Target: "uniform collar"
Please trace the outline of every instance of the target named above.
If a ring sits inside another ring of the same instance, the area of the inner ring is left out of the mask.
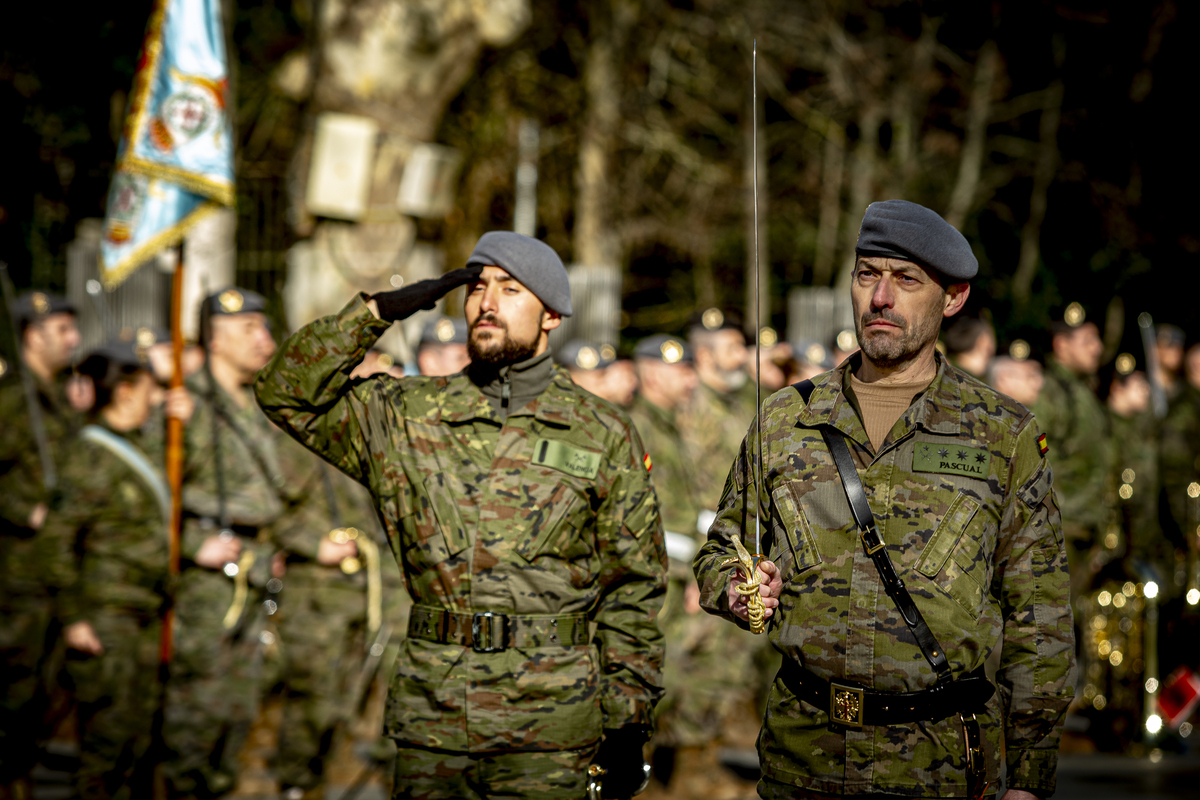
[[[464,371],[446,379],[439,389],[438,417],[440,421],[461,422],[479,419],[501,424],[502,420],[489,401]],[[535,400],[512,412],[509,417],[533,415],[537,420],[561,427],[570,427],[575,416],[574,409],[578,399],[578,389],[570,378],[569,373],[560,366],[554,365],[548,387]]]
[[[862,355],[860,351],[847,359],[841,366],[814,379],[814,389],[808,404],[798,415],[798,424],[807,427],[830,425],[855,441],[863,444],[870,442],[861,419],[844,391],[850,374],[861,366]],[[961,382],[966,378],[960,371],[950,365],[940,353],[935,352],[937,372],[933,381],[902,416],[901,421],[909,430],[920,428],[932,433],[956,435],[961,434],[963,417]]]

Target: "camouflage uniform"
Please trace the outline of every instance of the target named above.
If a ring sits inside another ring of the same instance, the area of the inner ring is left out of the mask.
[[[1086,591],[1091,581],[1092,572],[1088,564],[1090,549],[1103,546],[1102,534],[1114,522],[1112,481],[1115,459],[1107,411],[1086,381],[1065,368],[1050,356],[1047,361],[1044,386],[1033,409],[1054,450],[1052,458],[1056,476],[1056,493],[1060,502],[1073,584],[1078,595]]]
[[[1170,510],[1172,538],[1177,548],[1186,549],[1186,532],[1193,530],[1198,522],[1188,508],[1192,503],[1187,490],[1190,484],[1200,479],[1200,389],[1186,383],[1177,397],[1171,402],[1168,413],[1161,426],[1160,474],[1162,486]]]
[[[863,356],[855,355],[843,367],[817,377],[808,407],[793,387],[774,394],[764,407],[764,493],[770,495],[768,556],[780,569],[784,589],[766,634],[785,659],[773,687],[758,745],[764,778],[759,787],[763,796],[793,796],[801,792],[838,794],[883,793],[914,796],[964,797],[967,783],[961,726],[955,717],[909,724],[830,730],[828,714],[798,700],[789,685],[801,666],[823,679],[837,678],[885,692],[920,691],[932,685],[935,676],[865,553],[838,474],[819,429],[830,425],[845,434],[890,558],[947,657],[955,679],[986,666],[998,690],[980,716],[986,777],[995,787],[1003,739],[1008,786],[1046,795],[1053,790],[1062,717],[1073,693],[1075,674],[1066,564],[1049,463],[1039,449],[1037,426],[1026,409],[937,358],[938,376],[899,419],[878,454],[873,454],[863,423],[843,389]],[[719,564],[734,552],[731,537],[752,537],[756,505],[749,478],[748,439],[729,476],[717,519],[694,564],[706,610],[734,619],[728,609],[729,572]],[[974,474],[958,471],[965,463]]]
[[[0,383],[0,498],[0,786],[27,772],[36,759],[37,741],[42,735],[47,708],[46,677],[53,610],[37,551],[39,535],[27,524],[37,504],[52,502],[44,487],[39,452],[28,413],[23,387],[16,369],[12,369]],[[53,456],[77,427],[77,417],[64,398],[61,386],[35,381],[47,438]]]
[[[272,527],[285,511],[280,492],[285,482],[277,462],[276,441],[279,433],[252,402],[241,408],[219,385],[211,386],[207,375],[199,374],[186,382],[197,406],[186,428],[183,501],[185,517],[182,535],[182,567],[176,603],[175,650],[167,689],[164,738],[174,757],[166,772],[178,793],[216,796],[232,789],[238,769],[237,756],[257,709],[262,663],[261,640],[267,616],[265,587],[271,575],[271,561],[276,549]],[[244,546],[236,579],[191,562],[205,538],[220,532],[220,505],[214,453],[220,454],[226,513],[232,530]],[[214,407],[219,432],[216,444],[213,440]]]
[[[361,568],[351,574],[336,565],[322,565],[316,561],[320,539],[336,528],[350,527],[379,544],[383,605],[380,610],[388,639],[397,640],[398,602],[403,596],[395,563],[388,550],[365,488],[322,462],[298,444],[285,438],[280,441],[280,462],[287,479],[287,493],[298,501],[278,539],[288,558],[276,623],[282,644],[284,703],[276,770],[281,785],[308,790],[320,786],[336,728],[350,720],[369,685],[358,682],[377,634],[368,630],[368,569],[363,547],[359,549]]]
[[[732,463],[737,456],[740,443],[747,426],[755,417],[755,392],[753,383],[748,383],[740,389],[721,393],[701,382],[691,404],[680,416],[680,429],[694,451],[703,457],[704,465],[697,464],[692,474],[695,485],[695,495],[702,509],[715,511],[722,496],[724,484],[721,476],[727,464]]]
[[[1159,498],[1161,485],[1159,478],[1159,437],[1158,422],[1151,410],[1127,418],[1114,414],[1110,415],[1114,446],[1116,482],[1118,486],[1118,510],[1127,538],[1128,552],[1133,559],[1155,565],[1160,574],[1156,580],[1164,590],[1169,590],[1169,580],[1173,565],[1173,548],[1163,534],[1159,521]]]
[[[102,655],[94,657],[72,651],[66,665],[78,704],[81,762],[76,778],[81,798],[136,797],[149,792],[149,767],[144,761],[152,743],[152,726],[162,695],[158,672],[162,628],[161,619],[169,592],[169,489],[160,473],[151,478],[107,446],[88,437],[91,427],[72,446],[73,457],[64,463],[62,500],[49,515],[44,535],[53,546],[45,561],[57,567],[51,583],[58,588],[58,613],[62,628],[80,620],[89,622],[105,649]],[[142,468],[153,471],[155,467],[126,436],[109,432],[109,441],[122,442],[143,459]]]
[[[660,691],[661,643],[655,620],[664,590],[665,556],[657,503],[643,463],[644,447],[623,412],[575,387],[564,370],[556,369],[546,391],[502,420],[466,373],[442,378],[375,378],[351,383],[348,373],[390,324],[375,319],[359,297],[338,314],[314,322],[288,340],[259,379],[256,392],[264,410],[295,437],[372,490],[415,605],[390,691],[386,727],[391,738],[439,759],[451,752],[485,760],[490,753],[566,751],[592,749],[605,728],[650,724]]]

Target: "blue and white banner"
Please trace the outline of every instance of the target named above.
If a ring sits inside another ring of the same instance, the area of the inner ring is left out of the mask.
[[[228,103],[228,74],[219,0],[157,0],[150,19],[137,72],[108,201],[105,228],[101,246],[101,278],[108,288],[114,287],[154,254],[180,241],[189,227],[205,214],[219,207],[234,205],[233,146]]]

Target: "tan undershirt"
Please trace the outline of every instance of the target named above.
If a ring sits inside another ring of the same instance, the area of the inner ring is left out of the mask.
[[[863,382],[851,373],[850,377],[851,385],[865,428],[873,448],[877,453],[897,421],[911,405],[915,397],[920,394],[932,383],[933,377],[910,383],[888,384]]]

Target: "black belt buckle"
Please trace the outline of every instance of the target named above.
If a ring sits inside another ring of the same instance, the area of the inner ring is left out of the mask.
[[[831,723],[848,728],[859,729],[863,728],[864,707],[865,703],[864,688],[830,680],[829,715]]]
[[[472,648],[475,652],[484,653],[500,652],[507,649],[508,620],[507,616],[488,611],[475,613],[472,619]],[[499,631],[499,644],[493,644],[494,635],[498,627]]]

